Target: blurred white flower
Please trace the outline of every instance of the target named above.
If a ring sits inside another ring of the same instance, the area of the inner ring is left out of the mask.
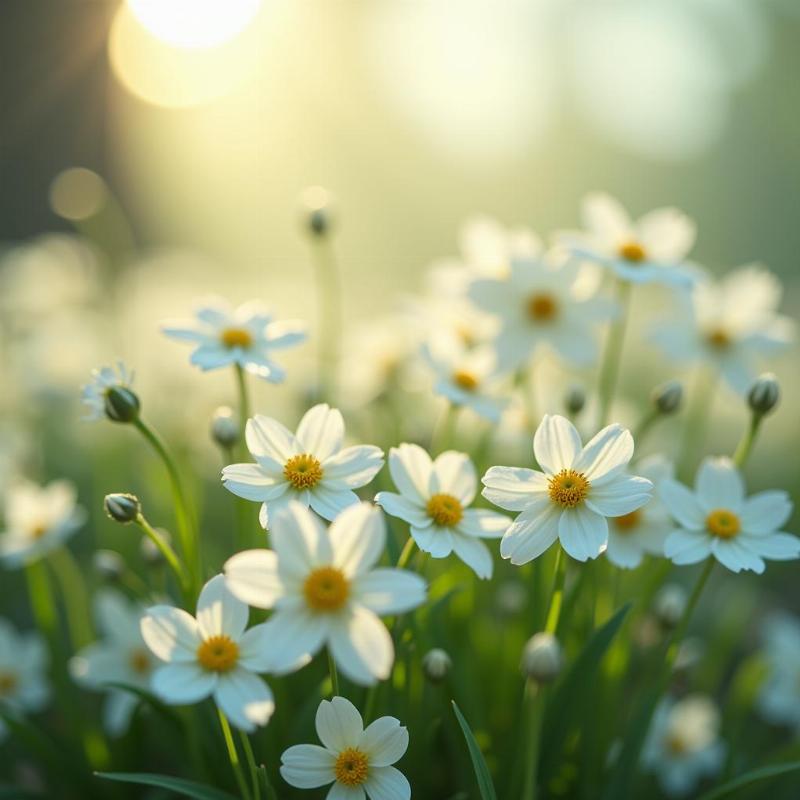
[[[326,797],[330,800],[364,800],[365,795],[370,800],[410,800],[411,788],[405,776],[392,765],[402,757],[407,750],[409,739],[408,730],[395,718],[386,716],[376,719],[365,729],[360,714],[354,705],[344,698],[336,696],[329,701],[323,700],[317,710],[315,723],[317,734],[323,746],[306,744],[292,746],[282,753],[280,772],[286,782],[298,788],[315,788],[334,783]]]
[[[154,670],[151,682],[152,689],[161,699],[170,704],[193,704],[211,696],[218,707],[236,728],[249,732],[267,724],[274,710],[272,691],[256,673],[271,671],[279,650],[271,639],[265,623],[246,630],[249,614],[247,606],[228,591],[222,575],[217,575],[205,584],[198,598],[196,618],[179,608],[159,604],[147,609],[140,626],[144,641],[155,656],[165,663]]]
[[[206,371],[236,364],[249,372],[273,383],[278,383],[285,379],[285,371],[271,359],[271,351],[296,345],[307,337],[299,322],[275,322],[259,303],[251,302],[234,308],[221,299],[214,302],[197,310],[195,321],[165,323],[161,330],[169,337],[197,345],[190,358],[191,363]]]
[[[86,512],[76,504],[76,492],[74,486],[67,481],[59,480],[42,487],[27,481],[13,484],[7,492],[4,504],[6,529],[0,536],[0,561],[9,568],[19,568],[38,559],[61,545],[85,523]]]
[[[469,296],[478,308],[495,315],[501,320],[501,330],[494,342],[499,370],[514,369],[529,360],[540,345],[548,348],[574,366],[586,366],[596,361],[598,350],[594,327],[613,316],[613,306],[599,297],[584,297],[580,295],[581,286],[579,265],[575,262],[549,263],[542,259],[512,260],[508,279],[475,279],[469,287]]]
[[[693,564],[712,556],[731,571],[752,570],[760,574],[765,568],[764,559],[791,560],[800,557],[800,538],[779,530],[790,517],[793,505],[787,493],[781,490],[764,491],[747,498],[742,477],[730,459],[708,457],[700,466],[693,491],[673,479],[664,479],[659,486],[659,493],[670,514],[680,526],[665,539],[665,555],[677,564]]]
[[[35,712],[42,710],[46,705],[51,695],[45,673],[48,661],[47,651],[44,642],[37,632],[18,634],[8,620],[0,618],[0,709],[14,713]],[[4,722],[0,718],[0,743],[6,737],[8,730]]]
[[[582,215],[585,232],[564,231],[558,234],[559,243],[576,258],[589,260],[608,267],[620,278],[631,283],[659,283],[672,286],[690,285],[696,277],[697,270],[686,265],[685,260],[696,238],[696,226],[684,213],[674,208],[665,208],[652,211],[634,222],[619,202],[608,194],[592,193],[585,197],[582,204]]]
[[[713,702],[707,697],[700,695],[690,695],[676,702],[671,699],[664,699],[656,710],[645,743],[642,756],[645,768],[649,771],[655,773],[664,792],[673,798],[689,794],[703,778],[715,776],[722,767],[725,755],[725,746],[719,739],[719,713]]]
[[[383,465],[383,452],[377,447],[369,445],[343,447],[345,431],[341,413],[325,404],[319,404],[308,410],[299,423],[296,434],[292,433],[276,420],[260,415],[248,421],[246,427],[246,445],[258,463],[229,465],[223,469],[222,479],[226,488],[239,497],[262,503],[259,520],[265,529],[271,526],[271,516],[294,501],[310,507],[327,520],[331,520],[344,508],[359,501],[353,490],[369,483]]]
[[[365,502],[352,506],[341,513],[327,530],[307,508],[294,502],[276,515],[272,523],[271,538],[274,550],[260,549],[238,553],[226,562],[224,569],[228,587],[241,600],[255,607],[275,609],[267,624],[268,635],[277,655],[274,666],[277,671],[288,671],[300,665],[326,645],[339,668],[354,683],[369,685],[388,678],[394,659],[394,648],[391,637],[378,615],[403,613],[422,604],[426,595],[425,582],[414,573],[398,569],[374,568],[385,547],[385,525],[381,510]]]
[[[93,369],[91,373],[92,381],[82,387],[82,402],[89,408],[84,418],[87,421],[98,421],[106,418],[106,397],[108,390],[116,387],[128,389],[132,386],[134,379],[134,371],[128,369],[122,361],[118,361],[115,367],[105,366]]]
[[[767,675],[758,695],[757,706],[760,713],[769,723],[789,727],[800,735],[800,620],[786,612],[781,612],[772,615],[765,623],[763,631],[763,654],[767,667]]]
[[[489,501],[507,510],[521,512],[505,533],[501,542],[501,555],[515,564],[524,564],[542,554],[558,539],[566,552],[580,562],[596,557],[606,549],[608,538],[608,518],[631,513],[649,502],[653,485],[647,479],[626,474],[625,470],[633,454],[634,444],[630,432],[617,424],[606,427],[583,447],[579,433],[566,417],[545,415],[535,434],[533,442],[534,455],[542,471],[521,468],[497,466],[490,468],[482,480],[485,488],[482,493]]]
[[[386,512],[409,522],[411,535],[420,549],[436,558],[445,558],[453,552],[481,578],[490,578],[493,570],[492,556],[481,538],[500,538],[512,521],[506,516],[489,510],[467,508],[473,502],[477,489],[477,477],[474,465],[466,454],[450,451],[441,454],[432,461],[428,453],[417,445],[405,443],[390,450],[389,467],[394,483],[401,493],[381,492],[374,499]]]
[[[98,627],[104,638],[82,649],[69,661],[69,671],[74,680],[86,688],[108,692],[103,711],[104,727],[110,736],[121,736],[128,728],[139,698],[133,693],[109,684],[124,684],[137,688],[149,690],[153,668],[159,663],[145,644],[139,625],[145,613],[144,608],[127,600],[120,592],[104,588],[94,597],[94,609]]]
[[[779,353],[794,341],[795,327],[793,320],[777,313],[782,293],[780,281],[770,272],[756,265],[734,270],[717,282],[706,280],[697,283],[689,296],[669,318],[655,327],[651,335],[651,340],[670,357],[682,363],[705,362],[713,365],[732,388],[740,393],[746,391],[757,375],[759,359]]]

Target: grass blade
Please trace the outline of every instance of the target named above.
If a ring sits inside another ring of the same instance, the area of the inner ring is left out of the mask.
[[[746,773],[730,781],[703,794],[698,800],[718,800],[731,794],[739,789],[756,782],[785,775],[800,770],[800,761],[769,765]]]
[[[491,777],[483,755],[471,730],[455,701],[451,701],[457,720],[465,738],[475,773],[480,795],[482,800],[498,800]]]
[[[177,794],[197,800],[237,800],[234,796],[213,787],[184,779],[171,776],[146,773],[94,773],[97,777],[125,783],[153,786],[169,790]]]

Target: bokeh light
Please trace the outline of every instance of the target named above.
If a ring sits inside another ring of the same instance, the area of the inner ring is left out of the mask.
[[[93,171],[82,167],[71,167],[59,173],[53,181],[50,188],[50,204],[54,212],[65,219],[76,221],[84,220],[94,215],[101,209],[107,198],[107,188],[103,178]]]

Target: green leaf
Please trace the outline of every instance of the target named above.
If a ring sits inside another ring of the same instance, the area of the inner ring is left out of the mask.
[[[160,787],[174,792],[180,795],[198,800],[237,800],[236,797],[213,787],[184,779],[170,776],[147,773],[95,773],[96,777],[127,783]]]
[[[455,702],[451,701],[457,719],[466,741],[470,757],[473,765],[480,794],[482,800],[498,800],[490,774],[482,753],[472,732],[466,720]]]
[[[730,781],[703,794],[698,800],[718,800],[731,794],[739,789],[759,781],[784,775],[800,770],[800,761],[769,765],[746,773]]]

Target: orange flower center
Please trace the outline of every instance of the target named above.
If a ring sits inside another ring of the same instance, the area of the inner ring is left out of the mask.
[[[713,535],[723,539],[730,539],[736,536],[740,532],[741,524],[738,516],[726,509],[715,509],[706,517],[706,526],[708,531]]]
[[[445,527],[451,527],[457,525],[463,517],[463,507],[460,501],[455,497],[449,494],[443,493],[438,493],[431,496],[427,502],[426,507],[427,514],[437,525]]]
[[[32,538],[36,540],[40,539],[45,536],[49,529],[48,525],[42,522],[41,522],[34,525],[30,530],[30,534]]]
[[[314,569],[306,578],[303,587],[304,596],[309,607],[315,611],[324,612],[335,611],[341,608],[347,601],[350,590],[349,582],[341,570],[335,567],[326,566]]]
[[[131,652],[129,656],[129,665],[133,672],[139,675],[143,675],[148,673],[151,665],[151,660],[148,652],[142,649],[138,649]]]
[[[638,527],[641,521],[642,514],[641,509],[637,509],[624,515],[613,518],[613,521],[618,531],[622,533],[628,533]]]
[[[565,508],[573,508],[582,503],[589,491],[590,483],[584,475],[573,470],[564,469],[549,479],[549,497],[555,503]]]
[[[620,257],[629,262],[634,263],[639,263],[645,260],[646,256],[646,253],[642,245],[634,241],[630,241],[620,245],[618,252]]]
[[[334,767],[336,781],[346,786],[358,786],[364,783],[368,777],[369,763],[367,755],[357,748],[347,748],[341,751],[336,760]]]
[[[452,376],[452,380],[457,386],[466,391],[471,392],[478,388],[479,382],[478,378],[472,372],[465,370],[456,370]]]
[[[550,322],[558,315],[558,304],[556,300],[552,295],[544,293],[538,293],[529,297],[527,303],[527,310],[529,318],[534,321],[539,323]]]
[[[5,673],[0,673],[0,697],[11,695],[17,685],[18,681],[17,676],[13,674],[4,672]]]
[[[285,477],[292,485],[296,489],[300,490],[314,487],[322,478],[323,474],[323,470],[318,459],[309,454],[302,454],[291,457],[286,463],[284,467],[283,473]]]
[[[225,634],[210,637],[201,643],[196,651],[197,659],[201,666],[210,671],[222,673],[229,671],[236,665],[239,654],[239,646]]]
[[[717,328],[708,332],[707,336],[707,340],[711,347],[717,350],[724,350],[728,348],[732,341],[728,332],[721,328]]]
[[[230,349],[237,347],[246,348],[250,347],[253,343],[253,336],[247,329],[236,327],[224,328],[220,335],[220,339],[223,345]]]

